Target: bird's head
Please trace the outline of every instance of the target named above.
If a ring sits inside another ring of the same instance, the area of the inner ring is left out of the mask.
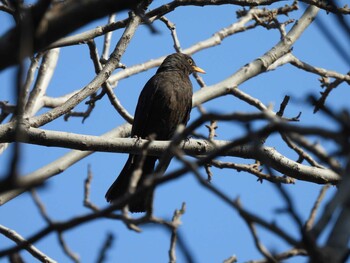
[[[189,75],[193,73],[194,72],[205,73],[205,71],[197,66],[196,65],[193,59],[189,56],[185,54],[181,53],[175,53],[166,57],[162,64],[160,66],[157,72],[158,73],[164,71],[178,71],[178,70],[182,71],[186,74]]]

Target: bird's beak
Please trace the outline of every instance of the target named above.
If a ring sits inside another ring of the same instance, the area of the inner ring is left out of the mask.
[[[196,72],[202,73],[205,74],[206,72],[202,69],[201,68],[196,66],[192,66],[193,70]]]

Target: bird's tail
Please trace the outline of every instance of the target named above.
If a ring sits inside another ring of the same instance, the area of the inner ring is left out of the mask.
[[[138,160],[137,155],[130,155],[125,165],[118,177],[110,187],[106,193],[105,197],[108,202],[112,202],[122,197],[128,191],[131,180],[132,174],[138,165]],[[141,192],[129,203],[129,208],[130,212],[145,212],[151,205],[153,201],[153,189],[149,189],[149,190]],[[142,186],[145,179],[153,172],[155,164],[157,158],[153,157],[146,157],[143,164],[142,169],[142,174],[140,179],[137,185],[137,190]]]

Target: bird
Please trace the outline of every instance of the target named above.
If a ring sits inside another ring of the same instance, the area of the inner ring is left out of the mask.
[[[190,80],[189,75],[195,72],[204,73],[206,72],[195,64],[193,59],[189,56],[183,53],[174,53],[166,57],[154,75],[148,81],[145,85],[139,96],[134,116],[131,132],[131,137],[146,139],[153,135],[156,140],[170,140],[179,124],[186,125],[189,120],[192,107],[192,102],[193,88]],[[119,199],[129,191],[132,174],[140,163],[141,155],[134,154],[130,154],[124,166],[119,175],[108,190],[105,196],[107,202],[112,203]],[[141,191],[138,195],[131,199],[128,205],[130,212],[145,212],[149,210],[153,202],[153,188],[146,191]],[[137,190],[142,187],[144,181],[151,176],[154,171],[155,163],[159,157],[151,156],[145,156],[142,166],[142,173],[135,190]]]

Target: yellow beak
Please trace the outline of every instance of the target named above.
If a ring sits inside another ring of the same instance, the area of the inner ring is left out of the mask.
[[[193,70],[196,72],[202,73],[205,74],[206,72],[202,69],[201,68],[196,66],[192,66]]]

